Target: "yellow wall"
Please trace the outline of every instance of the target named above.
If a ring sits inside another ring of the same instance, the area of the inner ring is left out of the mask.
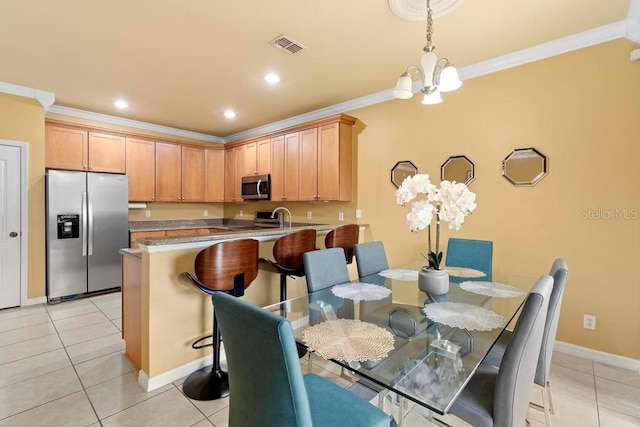
[[[567,259],[570,272],[561,314],[558,340],[632,358],[640,359],[640,271],[637,260],[640,255],[640,193],[636,187],[640,181],[638,123],[640,116],[640,63],[629,62],[629,52],[637,46],[626,40],[618,40],[468,81],[458,91],[442,95],[445,103],[435,106],[422,106],[417,96],[408,101],[396,100],[346,113],[359,118],[362,129],[358,136],[358,206],[363,212],[362,222],[370,224],[371,239],[384,241],[391,266],[406,262],[426,251],[426,230],[412,235],[403,224],[408,209],[395,205],[394,188],[389,182],[389,170],[398,160],[412,160],[421,173],[428,173],[439,183],[440,165],[451,155],[465,155],[475,162],[477,177],[469,188],[477,194],[478,208],[458,232],[445,232],[444,241],[450,236],[492,240],[494,244],[494,280],[530,287],[537,277],[547,272],[556,256]],[[515,187],[501,176],[501,161],[513,148],[533,146],[549,157],[550,174],[533,187]],[[626,208],[629,218],[584,218],[591,209],[597,217],[599,209],[608,211]],[[597,332],[582,329],[583,313],[597,315]]]
[[[28,227],[29,233],[28,243],[29,247],[28,252],[29,261],[28,266],[28,297],[33,298],[45,295],[45,254],[44,187],[44,110],[38,102],[32,99],[10,95],[0,93],[0,139],[5,139],[28,143],[29,157],[28,195],[29,209]]]

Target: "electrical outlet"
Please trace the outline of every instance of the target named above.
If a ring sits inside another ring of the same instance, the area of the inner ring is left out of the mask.
[[[587,314],[584,314],[583,323],[583,328],[591,330],[596,330],[596,316]]]
[[[239,216],[242,217],[243,217],[243,210],[240,210],[239,212]]]
[[[362,217],[362,213],[361,209],[356,209],[355,212],[355,217],[356,219],[360,219]]]
[[[146,210],[145,212],[145,216],[146,218],[150,218],[151,216],[151,212],[150,210]]]
[[[307,219],[312,219],[312,211],[307,211]]]
[[[344,221],[344,214],[343,212],[339,212],[338,216],[338,220],[340,221]]]
[[[203,216],[207,217],[208,215],[209,214],[207,209],[206,209],[204,210],[203,211]]]

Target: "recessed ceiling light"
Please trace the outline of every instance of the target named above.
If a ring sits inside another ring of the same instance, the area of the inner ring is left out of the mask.
[[[280,81],[280,77],[276,74],[274,73],[270,73],[266,75],[265,74],[264,80],[271,84],[275,84],[279,82]]]
[[[232,110],[227,110],[224,112],[224,116],[229,119],[235,118],[236,117],[236,113]]]
[[[114,102],[114,106],[115,106],[120,109],[125,109],[129,107],[129,105],[125,100],[119,99]]]

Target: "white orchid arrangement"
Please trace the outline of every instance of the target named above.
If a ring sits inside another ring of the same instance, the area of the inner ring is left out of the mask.
[[[419,194],[425,194],[427,198],[411,202],[411,210],[406,217],[406,223],[410,231],[414,232],[428,228],[428,268],[439,270],[443,254],[439,249],[440,227],[440,221],[448,222],[450,229],[460,230],[465,218],[473,212],[477,206],[475,202],[476,197],[475,193],[471,192],[465,184],[447,181],[442,181],[439,188],[432,184],[428,174],[417,174],[406,178],[396,192],[396,200],[398,204],[403,206],[407,203],[417,198]],[[431,223],[435,215],[436,224],[435,253],[432,249]]]

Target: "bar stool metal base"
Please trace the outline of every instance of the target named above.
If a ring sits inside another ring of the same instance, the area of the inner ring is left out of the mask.
[[[193,372],[185,381],[183,385],[183,390],[186,396],[192,399],[206,401],[219,399],[229,395],[229,384],[227,372],[220,370],[213,370],[211,366],[207,366],[197,371]]]

